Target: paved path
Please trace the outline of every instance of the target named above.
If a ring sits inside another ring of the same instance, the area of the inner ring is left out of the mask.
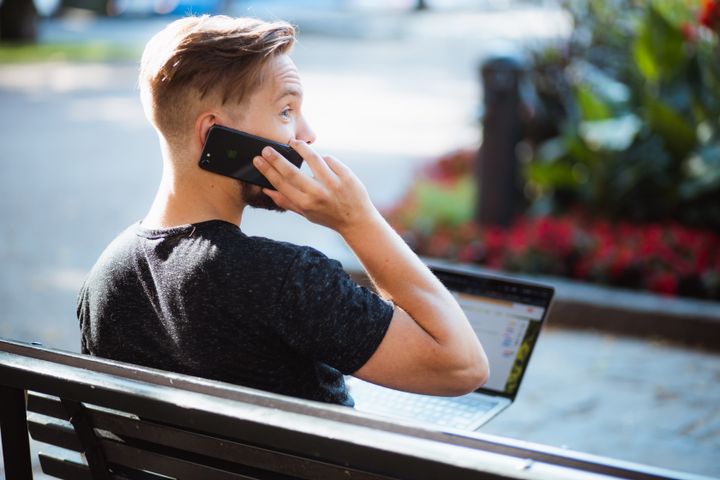
[[[142,114],[134,87],[137,66],[132,63],[96,64],[45,63],[19,66],[0,65],[0,234],[0,336],[29,340],[71,350],[79,349],[73,302],[80,282],[106,243],[126,225],[142,217],[153,195],[160,172],[157,142]],[[476,64],[499,35],[511,39],[534,32],[538,12],[455,14],[445,12],[403,20],[391,16],[366,18],[377,34],[369,39],[360,35],[304,35],[294,55],[306,82],[307,112],[319,134],[318,147],[343,159],[358,173],[378,205],[387,205],[403,193],[416,166],[424,159],[458,146],[475,144],[478,134],[474,115],[479,96],[476,80]],[[652,342],[549,329],[541,338],[516,404],[484,428],[486,432],[707,475],[720,476],[720,356]],[[314,245],[334,257],[347,257],[347,251],[332,231],[310,225],[298,216],[248,212],[244,226],[247,232]],[[123,24],[47,25],[46,34],[51,39],[113,35],[121,41],[141,44],[158,26],[158,20]],[[317,27],[306,19],[298,23],[310,33]]]

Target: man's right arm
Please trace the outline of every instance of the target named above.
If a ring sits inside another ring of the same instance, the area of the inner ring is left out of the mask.
[[[393,388],[421,393],[444,395],[459,395],[473,390],[486,381],[488,374],[487,358],[463,311],[450,293],[385,221],[371,202],[363,185],[348,167],[332,157],[321,157],[303,142],[295,142],[290,145],[300,153],[313,171],[314,178],[302,175],[298,169],[271,149],[263,152],[263,159],[257,158],[255,165],[278,190],[264,190],[278,205],[301,214],[311,221],[331,228],[341,235],[356,255],[379,290],[397,305],[388,331],[374,354],[355,374],[359,378]]]
[[[378,213],[370,217],[366,223],[340,233],[357,256],[378,289],[396,305],[395,312],[385,337],[370,360],[354,374],[359,378],[394,388],[421,393],[448,395],[459,395],[476,389],[488,379],[488,363],[484,352],[464,313],[455,299]]]

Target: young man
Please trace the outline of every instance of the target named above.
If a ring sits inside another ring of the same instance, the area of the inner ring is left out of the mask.
[[[380,216],[358,178],[336,158],[318,155],[310,146],[316,138],[302,112],[303,91],[298,71],[288,54],[294,42],[294,28],[283,22],[269,23],[254,19],[204,16],[178,19],[150,40],[143,54],[139,82],[142,102],[149,121],[158,132],[163,160],[163,175],[157,195],[145,219],[127,229],[110,244],[94,266],[80,292],[78,309],[84,353],[225,381],[309,399],[352,405],[342,374],[350,374],[388,387],[430,394],[456,395],[472,391],[485,381],[489,373],[486,356],[458,303]],[[312,222],[337,230],[357,256],[383,297],[356,285],[337,263],[314,249],[245,235],[240,227],[245,206],[294,211]],[[310,178],[269,147],[253,162],[278,190],[265,189],[199,169],[198,161],[209,128],[217,124],[289,144],[301,154],[313,172]]]

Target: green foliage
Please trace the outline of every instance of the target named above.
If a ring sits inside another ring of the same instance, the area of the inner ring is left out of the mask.
[[[432,231],[439,226],[453,228],[472,221],[474,211],[475,185],[474,179],[468,175],[451,182],[438,182],[431,179],[419,178],[408,195],[413,199],[413,208],[407,209],[404,222],[419,232],[426,234]]]
[[[451,226],[456,226],[470,221],[473,216],[473,201],[475,190],[475,181],[468,177],[459,180],[450,188],[440,186],[432,182],[420,182],[416,185],[419,208],[431,219],[436,223]]]
[[[586,85],[580,84],[575,87],[575,96],[577,100],[581,118],[587,121],[593,121],[604,120],[612,117],[612,112],[610,106],[597,95]]]
[[[650,2],[639,27],[638,33],[633,44],[633,51],[635,63],[640,72],[649,80],[656,81],[674,75],[685,60],[682,35],[679,29],[672,25],[666,16],[662,14],[659,8],[660,2]],[[681,4],[676,2],[675,7]]]
[[[643,221],[673,220],[701,227],[720,229],[720,44],[717,32],[703,26],[697,21],[701,0],[582,0],[573,2],[571,9],[576,26],[568,48],[537,55],[531,78],[544,102],[563,105],[553,120],[559,127],[558,135],[548,139],[535,139],[534,159],[525,169],[531,195],[531,214],[559,213],[580,206],[598,216]],[[550,83],[555,87],[548,93]]]
[[[139,50],[128,47],[96,42],[80,43],[42,44],[11,44],[7,43],[0,45],[0,64],[7,63],[18,63],[44,61],[95,61],[99,62],[106,61],[136,60],[139,55]]]

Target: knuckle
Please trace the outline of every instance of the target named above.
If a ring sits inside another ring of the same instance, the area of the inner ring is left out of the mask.
[[[273,170],[268,170],[268,171],[264,173],[264,175],[271,184],[276,187],[284,184],[284,179]]]
[[[283,171],[283,175],[288,181],[292,182],[296,182],[299,178],[300,174],[299,170],[295,169],[293,169],[287,168],[289,169]]]
[[[311,203],[307,198],[303,198],[299,200],[296,202],[297,205],[301,211],[309,211],[312,205],[312,201]]]
[[[318,206],[324,208],[328,206],[332,203],[332,198],[337,197],[331,189],[324,188],[317,188],[313,193],[314,203]]]
[[[253,165],[259,170],[264,170],[268,168],[268,164],[264,161],[263,157],[257,156],[253,158]]]
[[[263,149],[261,153],[264,158],[272,160],[276,159],[278,155],[276,151],[272,148],[268,146],[264,148]]]

